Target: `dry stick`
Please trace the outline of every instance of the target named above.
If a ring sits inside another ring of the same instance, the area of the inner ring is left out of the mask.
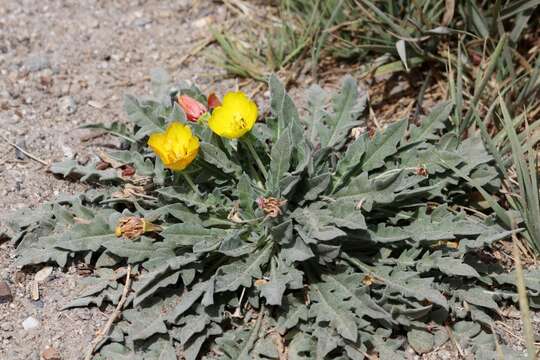
[[[18,150],[31,159],[32,159],[42,164],[43,165],[48,166],[49,164],[43,160],[42,160],[36,156],[30,153],[14,143],[13,143],[7,139],[3,136],[0,135],[0,139],[1,138],[7,143],[11,146]]]
[[[195,55],[201,51],[215,40],[213,36],[209,36],[205,38],[204,38],[189,51],[176,63],[174,65],[175,68],[178,68],[183,65],[184,62],[189,58]]]
[[[465,358],[465,356],[460,344],[459,343],[455,338],[453,334],[453,333],[448,325],[445,325],[445,327],[450,338],[452,343],[456,349],[459,354],[461,358]]]
[[[515,262],[516,282],[519,298],[519,305],[523,323],[523,333],[528,353],[528,359],[533,360],[536,358],[536,351],[534,343],[534,335],[532,327],[530,315],[527,295],[523,271],[517,237],[515,230],[515,225],[513,222],[512,226],[513,230],[512,235],[512,241],[513,245],[512,250]]]
[[[491,330],[494,338],[496,351],[497,356],[497,360],[504,360],[504,354],[498,340],[497,334],[494,326],[492,325],[494,324],[490,324]]]
[[[113,324],[116,319],[121,313],[128,296],[131,286],[131,265],[128,265],[127,270],[126,276],[126,280],[123,291],[122,296],[116,308],[107,322],[103,330],[99,332],[97,336],[91,344],[85,356],[84,360],[91,360],[92,357],[97,346],[108,334]]]

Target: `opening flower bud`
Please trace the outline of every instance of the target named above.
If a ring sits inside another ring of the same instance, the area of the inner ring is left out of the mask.
[[[194,122],[195,122],[203,115],[207,112],[207,108],[203,104],[191,97],[186,95],[179,95],[178,98],[178,102],[180,106],[185,113],[188,120]]]

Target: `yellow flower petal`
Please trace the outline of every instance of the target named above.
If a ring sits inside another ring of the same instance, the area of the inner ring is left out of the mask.
[[[212,115],[208,122],[209,127],[218,135],[229,139],[239,138],[252,129],[256,121],[258,114],[258,110],[256,104],[251,100],[242,92],[230,92],[225,95],[222,105],[217,107],[213,110]]]
[[[178,122],[173,122],[168,127],[164,133],[154,133],[149,136],[148,144],[152,149],[161,159],[165,167],[178,171],[184,170],[195,158],[199,150],[199,140],[192,133],[190,128]]]
[[[163,163],[167,163],[168,161],[168,154],[165,148],[166,146],[166,138],[165,134],[161,133],[155,133],[150,135],[148,142],[148,144],[152,149],[161,159]]]

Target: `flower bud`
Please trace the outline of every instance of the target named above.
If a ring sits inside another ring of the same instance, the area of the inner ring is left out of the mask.
[[[191,97],[186,95],[178,95],[178,101],[179,105],[185,113],[188,120],[194,122],[195,122],[203,115],[207,112],[207,108],[202,104],[198,101]]]
[[[211,110],[219,106],[221,106],[221,102],[217,95],[213,92],[209,94],[208,99],[208,108]]]

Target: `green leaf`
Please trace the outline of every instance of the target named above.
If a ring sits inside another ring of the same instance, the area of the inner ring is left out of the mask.
[[[242,256],[247,254],[253,252],[254,248],[254,244],[246,241],[243,237],[248,231],[245,229],[237,229],[229,232],[223,239],[220,244],[219,251],[227,256],[236,257]]]
[[[313,358],[309,355],[315,352],[315,345],[312,337],[305,333],[301,332],[297,332],[294,336],[289,345],[288,350],[288,360],[308,360]]]
[[[187,360],[195,360],[197,359],[203,344],[207,339],[207,338],[211,336],[220,335],[222,331],[217,324],[212,323],[212,324],[200,333],[195,336],[194,340],[188,341],[184,346],[184,350],[183,354]]]
[[[423,354],[429,352],[433,349],[434,345],[434,336],[428,332],[424,330],[416,329],[411,329],[407,334],[407,339],[411,347],[419,354]]]
[[[179,270],[184,266],[191,263],[198,258],[194,256],[178,256],[169,258],[166,263],[155,269],[141,276],[140,280],[133,285],[135,292],[134,305],[137,306],[161,289],[171,285],[175,285],[179,281],[180,274]]]
[[[129,360],[133,360],[133,353],[127,348],[121,344],[117,343],[111,343],[106,345],[100,350],[100,354],[107,359]]]
[[[62,162],[54,163],[50,166],[50,171],[54,174],[61,175],[65,178],[73,178],[80,179],[80,181],[97,182],[110,183],[119,182],[121,179],[116,169],[110,168],[103,170],[96,169],[96,164],[98,163],[93,162],[83,166],[78,164],[78,162],[74,160],[66,160]]]
[[[335,174],[337,181],[334,187],[336,189],[340,188],[352,175],[355,175],[355,171],[361,168],[362,163],[362,159],[368,147],[369,142],[367,134],[359,137],[348,146],[346,151],[336,165]]]
[[[300,236],[296,236],[294,241],[284,246],[281,251],[284,261],[288,264],[292,264],[296,262],[302,262],[311,258],[315,256],[315,255],[311,249],[304,241]]]
[[[327,286],[323,282],[318,284],[312,284],[310,289],[311,299],[316,302],[311,307],[310,311],[316,316],[318,322],[325,321],[329,321],[331,326],[336,329],[337,332],[346,339],[355,342],[358,336],[358,329],[352,313],[344,308],[338,299],[329,291]]]
[[[306,120],[307,132],[309,142],[314,145],[316,144],[316,140],[322,135],[327,137],[328,129],[324,126],[324,121],[328,115],[325,110],[326,98],[326,94],[320,86],[316,85],[312,85],[307,92],[306,100],[308,105],[307,108],[309,115]]]
[[[396,42],[395,46],[401,61],[407,72],[409,71],[408,64],[407,65],[406,45],[405,40],[401,39]]]
[[[359,126],[358,118],[365,108],[368,96],[364,96],[358,101],[358,93],[356,81],[352,77],[348,76],[342,80],[340,93],[333,98],[333,105],[334,113],[325,118],[329,131],[320,142],[323,147],[333,148],[337,149],[345,143],[348,132],[355,126]]]
[[[181,316],[195,304],[208,288],[209,282],[199,282],[191,288],[191,290],[183,293],[180,301],[174,308],[169,315],[168,322],[175,324],[179,322]]]
[[[281,307],[278,308],[279,315],[277,319],[277,328],[280,334],[283,335],[290,329],[296,327],[299,323],[303,321],[307,321],[308,317],[308,308],[304,303],[299,301],[291,295],[285,297]]]
[[[270,273],[270,278],[269,282],[260,286],[260,290],[261,296],[266,298],[266,303],[269,305],[281,305],[283,295],[287,288],[292,289],[298,289],[303,288],[303,273],[295,268],[289,268],[282,261],[277,260],[272,262]]]
[[[434,140],[438,138],[435,134],[437,130],[445,129],[445,123],[448,119],[453,109],[454,105],[452,102],[448,101],[440,104],[433,108],[428,116],[422,120],[419,127],[412,125],[410,131],[410,138],[409,142],[419,141]]]
[[[241,287],[250,287],[252,283],[253,278],[258,279],[262,278],[261,266],[265,266],[268,261],[272,247],[267,245],[265,248],[261,249],[244,259],[220,267],[217,278],[216,277],[215,289],[216,293],[227,291],[234,291]]]
[[[241,174],[241,168],[236,164],[232,162],[222,150],[218,147],[210,143],[206,142],[201,142],[200,145],[201,154],[204,160],[209,163],[217,167],[224,172],[228,174]]]
[[[237,189],[238,197],[240,205],[240,208],[245,219],[254,219],[255,217],[254,205],[256,204],[256,196],[250,181],[249,177],[244,173],[240,178],[238,182]]]
[[[209,324],[211,320],[207,313],[192,315],[188,315],[183,318],[181,324],[185,324],[176,331],[174,337],[184,346],[194,335],[203,331]]]
[[[195,209],[198,214],[206,213],[213,207],[218,204],[215,203],[210,195],[205,198],[200,195],[196,193],[191,191],[185,192],[181,188],[174,186],[157,189],[157,192],[161,195],[167,198],[171,198],[180,201],[189,207]]]
[[[361,164],[362,171],[367,172],[379,168],[384,165],[384,161],[387,157],[396,153],[398,144],[404,137],[407,126],[407,120],[402,120],[392,124],[390,124],[383,132],[377,131],[372,140],[367,143],[367,148]],[[369,135],[363,134],[364,138]]]
[[[391,173],[387,176],[369,179],[365,172],[351,179],[350,185],[339,190],[331,196],[337,201],[345,203],[349,208],[352,204],[356,208],[362,208],[369,212],[372,208],[373,204],[389,204],[396,198],[394,193],[400,185],[402,177],[400,172],[395,172]]]
[[[334,296],[342,301],[344,306],[351,310],[359,316],[367,316],[373,319],[378,319],[385,320],[389,323],[393,323],[392,315],[379,305],[371,298],[362,284],[361,277],[359,274],[349,274],[342,272],[340,273],[324,275],[323,279],[330,290],[331,288]]]
[[[471,266],[467,264],[463,263],[463,261],[459,259],[450,258],[446,257],[442,257],[437,260],[437,264],[440,271],[448,275],[453,276],[460,276],[469,277],[480,278],[480,276],[476,270]]]
[[[284,177],[285,173],[289,170],[292,152],[290,135],[289,131],[284,131],[278,139],[277,143],[272,147],[271,154],[270,169],[268,183],[269,187],[273,193],[278,194],[280,190],[279,186],[280,184],[280,180]]]
[[[456,290],[455,295],[471,304],[487,308],[498,311],[499,309],[498,305],[493,299],[493,295],[489,292],[479,287],[475,287],[467,290]]]
[[[139,140],[148,135],[155,132],[164,132],[164,121],[159,117],[159,113],[161,110],[159,103],[152,101],[139,102],[136,98],[130,95],[126,95],[124,98],[124,110],[127,114],[129,120],[139,127],[135,134],[135,139]]]
[[[77,224],[73,226],[73,228],[55,243],[55,247],[59,249],[69,250],[74,252],[89,251],[97,252],[103,245],[109,241],[119,241],[114,233],[114,229],[111,225],[109,220],[103,215],[101,215],[96,217],[92,223],[88,224]]]
[[[333,240],[339,237],[345,236],[347,234],[342,230],[333,224],[337,221],[332,216],[329,210],[321,209],[317,203],[308,208],[298,208],[293,212],[292,216],[298,223],[302,225],[305,232],[303,235],[310,239],[314,239],[322,241],[326,241]]]
[[[300,127],[298,112],[294,103],[289,95],[287,94],[283,85],[276,76],[272,74],[269,79],[269,86],[271,94],[271,103],[270,105],[272,113],[276,118],[278,123],[277,129],[277,133],[275,134],[274,141],[279,140],[283,135],[287,127],[291,126],[291,128]]]
[[[113,239],[103,243],[103,246],[110,252],[118,256],[126,258],[129,263],[138,263],[155,256],[158,249],[154,244],[152,240],[144,236],[137,240],[137,241],[120,238]],[[161,249],[166,251],[165,256],[174,256],[173,252],[163,248]]]
[[[221,229],[208,229],[196,224],[188,223],[181,223],[179,224],[170,225],[162,230],[161,235],[165,238],[164,243],[168,246],[174,248],[182,246],[193,246],[199,243],[210,243],[214,242],[216,238],[225,236],[225,231]]]

